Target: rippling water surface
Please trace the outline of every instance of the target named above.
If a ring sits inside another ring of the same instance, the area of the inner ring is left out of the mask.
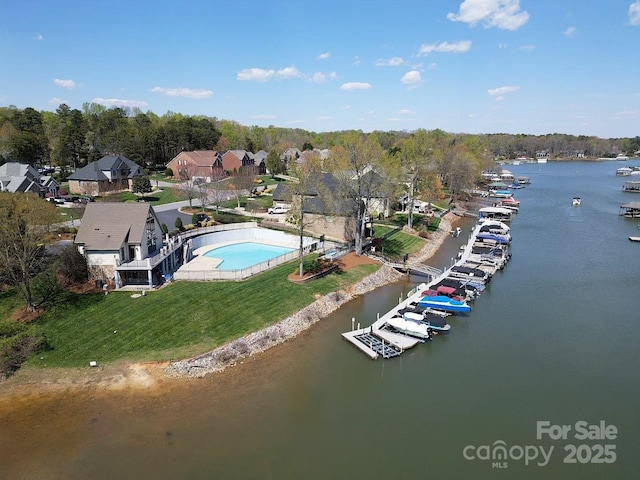
[[[640,199],[620,190],[625,179],[614,175],[621,162],[589,163],[554,163],[511,166],[513,174],[530,176],[533,184],[515,193],[522,206],[512,225],[512,260],[475,303],[471,315],[451,319],[452,331],[388,361],[371,361],[339,336],[350,327],[352,318],[366,326],[392,306],[421,279],[413,278],[377,290],[348,304],[296,340],[265,353],[219,375],[167,385],[156,392],[39,395],[16,402],[14,411],[0,420],[0,478],[168,478],[316,479],[339,478],[583,478],[636,478],[639,469],[640,425],[640,244],[629,242],[628,235],[640,235],[636,221],[618,217],[619,204]],[[436,268],[449,265],[464,237],[449,240],[431,262]],[[545,434],[538,440],[537,421],[571,428],[565,438],[552,440]],[[592,435],[599,435],[603,422],[610,438],[576,439],[582,425],[594,425]],[[582,196],[582,206],[572,207],[573,196]],[[467,234],[473,221],[461,223]],[[625,165],[640,165],[633,159]]]

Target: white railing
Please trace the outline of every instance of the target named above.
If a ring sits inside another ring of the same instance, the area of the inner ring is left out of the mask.
[[[261,263],[253,265],[244,269],[227,271],[223,270],[212,269],[192,270],[194,269],[183,270],[179,270],[173,274],[174,280],[203,281],[230,280],[240,281],[284,263],[294,260],[299,257],[299,251],[296,250]],[[318,243],[314,243],[305,247],[303,251],[306,254],[312,251],[314,246],[317,248]]]

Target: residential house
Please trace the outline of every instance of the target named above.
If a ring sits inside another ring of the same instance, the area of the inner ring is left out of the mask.
[[[257,168],[257,172],[259,175],[263,175],[267,173],[266,163],[266,159],[268,155],[267,151],[261,150],[253,154],[254,164]]]
[[[42,175],[34,168],[30,165],[16,162],[10,162],[0,165],[0,191],[17,192],[26,192],[33,193],[41,197],[57,195],[59,187],[58,183],[51,177],[46,175]]]
[[[350,230],[354,228],[353,223],[357,211],[356,196],[354,192],[345,191],[345,182],[339,180],[333,173],[323,172],[310,182],[305,194],[304,213],[311,218],[309,231],[319,234],[325,234],[330,237],[343,241],[350,241]],[[370,168],[363,174],[360,188],[364,190],[363,203],[361,208],[365,209],[367,215],[388,217],[390,213],[390,199],[391,193],[384,180],[377,172]],[[291,207],[296,200],[286,194],[287,184],[278,184],[273,193],[273,203],[277,206]],[[354,185],[356,179],[353,173],[341,173],[347,183]]]
[[[182,244],[176,240],[168,240],[163,243],[162,229],[155,212],[149,203],[119,203],[95,202],[87,204],[74,242],[87,261],[92,277],[113,284],[118,288],[127,285],[143,285],[151,287],[161,284],[166,275],[171,275],[182,262]]]
[[[298,148],[287,148],[280,156],[281,161],[282,161],[287,169],[292,162],[296,162],[300,157],[302,153]]]
[[[90,163],[81,169],[75,172],[67,178],[69,185],[69,193],[94,196],[109,193],[131,190],[135,178],[139,176],[146,176],[146,174],[141,166],[123,156],[118,155],[116,156],[106,156],[96,161]]]
[[[225,171],[231,173],[240,171],[242,168],[255,167],[255,160],[252,153],[243,150],[228,150],[222,157],[222,164]]]
[[[218,151],[212,150],[199,150],[195,151],[182,151],[167,164],[167,168],[171,170],[175,178],[187,179],[191,180],[196,179],[201,179],[208,183],[214,178],[219,177],[223,172],[222,156]]]

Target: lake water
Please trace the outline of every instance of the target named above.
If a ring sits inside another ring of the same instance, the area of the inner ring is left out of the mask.
[[[470,478],[635,479],[640,469],[640,244],[628,241],[628,236],[640,234],[635,220],[618,217],[619,204],[640,199],[620,190],[625,178],[614,175],[621,162],[587,163],[554,163],[511,166],[512,173],[531,177],[532,185],[515,193],[522,205],[512,224],[512,260],[504,271],[498,272],[467,317],[451,318],[452,332],[418,346],[395,359],[372,361],[340,337],[354,318],[364,326],[392,307],[420,278],[411,278],[379,289],[353,301],[293,341],[273,349],[223,373],[202,379],[168,383],[154,392],[90,392],[35,395],[16,401],[13,413],[0,418],[0,478],[128,479],[133,478],[182,479],[236,478],[241,479]],[[430,263],[439,268],[449,264],[464,240],[464,234],[447,242]],[[467,235],[474,220],[465,220],[460,225]],[[583,430],[588,429],[598,439],[582,439]],[[574,195],[582,197],[582,206],[571,206]],[[548,437],[564,430],[566,438]],[[624,165],[640,165],[635,159]]]

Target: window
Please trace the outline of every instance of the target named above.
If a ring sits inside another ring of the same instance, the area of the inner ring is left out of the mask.
[[[149,255],[157,250],[157,241],[155,225],[155,220],[153,215],[149,214],[146,223],[146,228],[147,248]]]

